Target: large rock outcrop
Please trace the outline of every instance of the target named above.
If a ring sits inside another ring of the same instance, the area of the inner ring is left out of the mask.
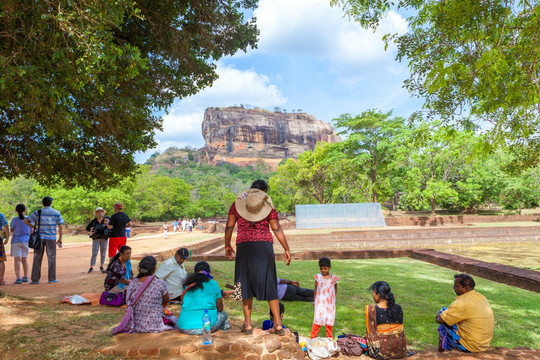
[[[249,165],[261,160],[275,169],[281,160],[288,158],[295,158],[302,152],[314,149],[316,144],[320,141],[333,143],[341,140],[332,125],[316,120],[315,116],[304,113],[291,113],[273,112],[261,109],[225,108],[208,108],[205,112],[202,127],[202,133],[206,143],[205,148],[206,154],[210,163],[216,164],[225,162],[240,165]]]

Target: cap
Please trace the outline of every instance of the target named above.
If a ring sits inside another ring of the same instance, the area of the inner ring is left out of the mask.
[[[115,207],[121,209],[123,209],[123,205],[121,201],[120,203],[119,201],[115,203],[114,206]]]

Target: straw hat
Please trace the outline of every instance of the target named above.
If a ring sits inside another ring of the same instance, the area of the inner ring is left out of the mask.
[[[266,218],[274,207],[271,198],[262,190],[251,188],[239,194],[235,202],[236,209],[240,216],[246,220],[252,222],[257,222]]]

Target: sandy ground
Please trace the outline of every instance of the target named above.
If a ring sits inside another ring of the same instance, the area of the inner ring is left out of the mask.
[[[5,291],[11,295],[42,300],[49,299],[61,299],[65,296],[77,294],[103,291],[103,283],[105,275],[99,272],[99,253],[98,255],[97,264],[94,268],[94,272],[88,274],[91,252],[91,242],[80,244],[66,244],[61,248],[57,248],[57,275],[58,283],[49,284],[47,276],[47,259],[45,254],[43,258],[41,283],[34,285],[27,283],[17,285],[13,284],[16,279],[13,266],[13,258],[9,257],[6,263],[6,272],[4,276],[6,285],[0,286],[0,290]],[[132,249],[132,255],[144,255],[173,249],[185,246],[189,248],[189,244],[194,244],[202,240],[194,240],[200,238],[200,233],[169,233],[166,240],[162,233],[144,236],[132,239],[128,239],[127,243]],[[29,274],[31,273],[33,250],[31,250],[28,258],[29,264]],[[217,238],[221,234],[216,234]]]

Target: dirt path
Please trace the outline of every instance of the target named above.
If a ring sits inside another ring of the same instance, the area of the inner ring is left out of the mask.
[[[63,248],[57,248],[57,275],[58,283],[51,284],[47,283],[47,260],[45,255],[43,259],[41,283],[36,285],[25,284],[14,285],[15,277],[13,266],[13,258],[9,257],[6,263],[6,272],[4,278],[7,285],[0,286],[0,290],[5,291],[11,295],[42,300],[47,299],[59,299],[69,295],[93,292],[102,292],[105,274],[99,273],[99,257],[93,273],[88,274],[91,251],[91,242],[80,244],[65,244]],[[133,255],[144,255],[173,249],[183,246],[189,247],[190,244],[198,243],[202,233],[198,232],[191,233],[171,233],[165,240],[162,233],[129,239],[127,243],[132,249]],[[29,257],[29,272],[31,272],[33,255],[31,250]]]

